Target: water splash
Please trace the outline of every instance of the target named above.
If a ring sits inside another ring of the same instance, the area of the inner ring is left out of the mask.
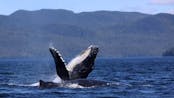
[[[56,76],[55,79],[52,80],[52,82],[57,83],[61,83],[61,81],[60,77]]]
[[[76,83],[70,83],[66,85],[66,87],[71,88],[86,88]]]
[[[34,83],[27,86],[39,86],[39,82]]]
[[[53,42],[50,42],[49,44],[49,48],[54,48]]]

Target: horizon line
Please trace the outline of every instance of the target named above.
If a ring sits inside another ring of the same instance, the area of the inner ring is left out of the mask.
[[[32,10],[26,9],[18,9],[8,14],[0,14],[0,15],[4,16],[8,16],[13,14],[18,11],[31,11],[31,12],[45,10],[60,10],[71,11],[76,14],[87,12],[98,12],[102,11],[115,12],[126,12],[124,13],[128,12],[132,13],[131,12],[133,13],[137,13],[146,14],[153,15],[162,13],[174,15],[173,13],[162,12],[156,13],[148,13],[137,11],[127,11],[113,10],[96,10],[82,11],[76,11],[68,9],[61,9],[47,8],[43,8],[39,9]]]

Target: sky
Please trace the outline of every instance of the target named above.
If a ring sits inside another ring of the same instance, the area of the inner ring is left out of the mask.
[[[0,14],[3,15],[8,15],[16,11],[17,10],[23,9],[24,10],[30,10],[49,9],[64,9],[71,10],[78,13],[79,12],[96,11],[101,10],[118,11],[135,12],[139,12],[151,14],[162,13],[169,13],[174,14],[174,0],[0,0]]]

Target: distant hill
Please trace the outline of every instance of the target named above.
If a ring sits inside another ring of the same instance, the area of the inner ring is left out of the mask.
[[[19,10],[15,12],[8,16],[0,15],[0,57],[45,57],[50,55],[48,49],[49,45],[52,44],[62,52],[63,56],[67,57],[71,57],[75,55],[87,47],[91,44],[95,44],[99,45],[100,49],[100,56],[105,57],[114,57],[137,56],[160,56],[163,52],[165,50],[173,46],[174,38],[174,15],[169,14],[161,13],[154,15],[145,14],[136,12],[129,12],[107,11],[85,12],[77,13],[67,10],[60,9],[56,10],[48,9],[43,9],[41,10],[33,11]]]
[[[174,56],[174,48],[169,48],[171,49],[167,49],[167,50],[163,52],[163,56]]]

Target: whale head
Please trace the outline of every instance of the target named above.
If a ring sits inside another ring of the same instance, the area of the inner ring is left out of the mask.
[[[80,53],[80,54],[70,61],[66,67],[69,72],[70,78],[73,79],[83,78],[87,78],[88,74],[94,69],[94,63],[97,55],[99,51],[99,48],[98,47],[94,45],[90,45],[87,49]]]
[[[89,53],[88,57],[95,57],[96,59],[97,54],[99,51],[99,50],[98,46],[92,45],[90,45],[87,50],[89,49],[90,51],[90,55]]]

